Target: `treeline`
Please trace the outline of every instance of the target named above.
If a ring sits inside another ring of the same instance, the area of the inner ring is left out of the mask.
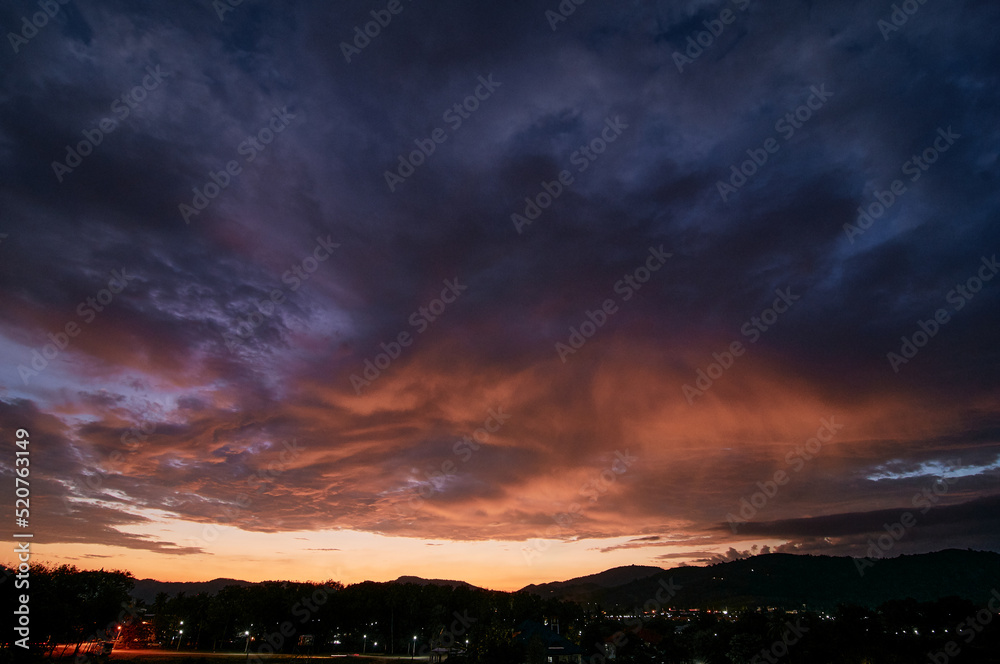
[[[226,586],[218,594],[168,597],[161,593],[149,608],[157,638],[164,646],[176,644],[175,637],[182,636],[182,648],[245,650],[267,653],[271,650],[286,652],[338,651],[391,653],[428,652],[430,648],[475,642],[490,633],[492,628],[528,618],[543,620],[550,616],[562,616],[565,621],[579,620],[579,606],[555,601],[546,601],[526,593],[506,593],[463,587],[367,582],[346,586],[332,580],[322,584],[267,581],[249,586]]]
[[[21,598],[27,595],[31,653],[48,653],[54,644],[81,644],[95,639],[115,638],[107,634],[109,627],[113,632],[134,607],[129,594],[135,582],[130,572],[117,571],[82,571],[72,566],[47,567],[40,565],[31,565],[28,574],[19,578],[13,569],[0,565],[0,581],[9,607],[8,616],[21,609]],[[14,652],[22,654],[10,641],[5,639],[6,659]]]
[[[74,652],[77,646],[95,640],[115,641],[117,648],[141,647],[226,652],[247,652],[250,661],[273,652],[304,654],[355,653],[423,655],[436,647],[466,649],[465,655],[451,657],[452,664],[544,664],[546,657],[544,645],[517,639],[517,627],[527,619],[542,623],[584,649],[585,664],[741,664],[772,661],[787,664],[889,664],[919,662],[995,662],[1000,648],[1000,591],[977,602],[953,597],[927,602],[895,600],[870,609],[846,604],[827,612],[797,612],[750,610],[726,613],[701,611],[637,616],[616,620],[596,609],[526,593],[508,593],[467,587],[367,582],[346,586],[332,580],[325,583],[266,582],[245,586],[231,585],[213,593],[159,595],[149,604],[131,597],[134,577],[123,571],[82,571],[70,566],[31,568],[29,590],[15,589],[11,570],[0,567],[2,584],[12,606],[23,591],[30,594],[33,651],[38,656]],[[4,660],[12,654],[10,638],[4,641]]]
[[[329,652],[428,653],[434,647],[464,647],[468,639],[470,659],[482,662],[503,662],[497,655],[512,643],[512,626],[526,619],[560,621],[563,625],[580,624],[583,614],[579,606],[526,593],[508,593],[467,587],[365,582],[347,586],[333,580],[321,584],[272,581],[245,586],[230,585],[213,594],[158,594],[150,604],[129,596],[135,582],[130,572],[83,571],[71,566],[50,567],[32,565],[29,591],[16,590],[9,569],[0,566],[0,576],[8,577],[2,584],[12,604],[20,592],[30,592],[32,648],[39,653],[62,652],[65,644],[76,646],[95,640],[114,640],[117,648],[161,647],[210,651],[247,651],[252,654]]]

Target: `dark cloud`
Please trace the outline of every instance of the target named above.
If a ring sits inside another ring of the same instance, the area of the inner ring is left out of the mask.
[[[922,6],[904,27],[884,40],[877,23],[891,10],[876,1],[778,7],[740,2],[585,4],[553,31],[543,1],[505,5],[411,4],[346,63],[342,46],[370,17],[369,3],[245,2],[220,19],[210,3],[137,8],[131,3],[76,0],[27,42],[0,53],[0,208],[1,429],[28,428],[46,456],[38,462],[39,498],[68,507],[46,529],[52,542],[102,544],[183,554],[203,549],[155,539],[152,516],[267,533],[340,529],[461,541],[539,538],[577,503],[555,539],[620,538],[596,551],[692,546],[699,561],[769,543],[773,550],[854,551],[943,469],[972,469],[900,547],[998,547],[991,510],[1000,491],[996,376],[1000,281],[975,282],[1000,247],[997,213],[998,7],[980,2]],[[845,425],[737,535],[722,522],[788,461],[831,415]],[[735,8],[736,20],[680,72],[676,58],[724,6]],[[888,359],[942,308],[950,315],[912,359],[893,367]],[[735,341],[747,349],[691,404],[684,393]],[[771,138],[779,148],[724,201],[718,188]],[[898,179],[906,189],[863,234],[844,231]],[[422,145],[435,147],[392,192],[384,177]],[[0,23],[13,32],[38,6],[19,0],[0,9]],[[912,182],[913,161],[941,135],[958,135]],[[520,234],[511,219],[548,188],[552,200]],[[768,322],[778,289],[795,295],[792,307]],[[101,139],[78,163],[66,158],[89,135]],[[648,259],[660,247],[672,256],[650,273]],[[180,205],[205,208],[184,219]],[[640,459],[624,468],[616,452]],[[555,185],[565,168],[573,183]]]
[[[916,494],[911,504],[895,509],[833,514],[827,516],[786,520],[777,522],[748,523],[743,527],[747,533],[788,538],[817,537],[841,537],[882,532],[886,524],[901,523],[905,515],[909,515],[925,534],[929,528],[960,530],[972,524],[986,528],[992,528],[998,518],[997,507],[1000,503],[1000,496],[993,496],[952,505],[939,505],[940,496],[930,487],[928,491]]]

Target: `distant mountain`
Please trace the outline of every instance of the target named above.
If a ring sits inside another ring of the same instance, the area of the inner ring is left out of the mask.
[[[393,582],[400,584],[414,584],[422,586],[430,585],[439,586],[446,586],[454,588],[459,587],[464,587],[472,589],[477,589],[477,587],[464,581],[433,579],[426,579],[415,576],[401,576]]]
[[[522,588],[520,592],[528,592],[548,598],[554,598],[572,601],[589,601],[594,596],[600,596],[604,590],[620,586],[664,572],[663,567],[630,565],[613,568],[599,573],[558,582],[552,582],[541,584],[532,584]]]
[[[151,605],[158,593],[163,592],[171,596],[183,592],[188,596],[196,595],[200,593],[215,594],[228,585],[249,586],[255,584],[247,581],[223,578],[219,578],[208,581],[202,582],[163,582],[152,579],[137,579],[131,594],[135,599],[142,600]]]
[[[991,588],[1000,588],[1000,553],[953,550],[869,561],[844,557],[785,554],[767,554],[705,567],[683,567],[667,570],[652,566],[626,566],[564,581],[525,586],[522,590],[542,597],[572,601],[587,605],[598,605],[607,610],[641,608],[649,600],[662,596],[663,587],[679,588],[668,604],[674,608],[731,608],[766,606],[794,609],[806,607],[815,610],[834,609],[839,603],[875,607],[888,601],[912,598],[923,603],[954,595],[978,603],[987,602]],[[151,604],[158,593],[215,594],[227,585],[253,586],[252,582],[230,579],[182,583],[142,579],[136,581],[132,595]],[[463,581],[401,576],[392,583],[477,588]]]
[[[209,581],[201,582],[164,582],[152,579],[142,579],[136,580],[131,596],[151,604],[155,599],[156,595],[163,591],[172,597],[181,592],[189,596],[205,593],[214,595],[228,585],[247,586],[257,585],[253,582],[224,578],[220,578]],[[405,584],[410,583],[424,586],[428,585],[469,588],[470,589],[479,589],[467,582],[456,580],[426,579],[415,576],[401,576],[391,583]]]
[[[669,582],[681,588],[670,602],[671,607],[730,608],[768,606],[787,608],[833,609],[840,603],[874,607],[891,600],[911,598],[921,601],[932,601],[943,597],[958,596],[977,602],[986,601],[991,588],[1000,587],[1000,553],[947,550],[940,552],[874,560],[870,566],[861,561],[863,575],[854,559],[846,557],[770,554],[704,567],[680,567],[611,587],[599,587],[588,577],[557,584],[530,586],[524,590],[543,596],[601,605],[604,609],[641,607]]]

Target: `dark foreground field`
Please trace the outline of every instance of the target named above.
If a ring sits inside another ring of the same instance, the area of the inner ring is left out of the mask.
[[[112,653],[109,659],[117,664],[123,664],[153,662],[157,664],[205,664],[211,662],[229,662],[234,664],[246,662],[252,659],[256,661],[294,661],[306,664],[344,660],[353,664],[403,664],[407,662],[428,662],[427,656],[413,658],[395,655],[374,656],[368,655],[321,655],[299,654],[249,655],[242,653],[218,653],[194,651],[186,652],[174,652],[167,650],[152,649],[148,650],[119,650]]]
[[[402,664],[409,662],[427,662],[429,658],[425,656],[376,655],[338,654],[331,655],[289,654],[257,655],[253,653],[233,652],[177,651],[165,649],[116,649],[106,659],[117,664],[156,662],[154,664],[207,664],[211,662],[238,664],[252,661],[294,661],[307,664],[345,660],[345,664]],[[58,649],[52,658],[44,661],[67,663],[75,661],[70,648],[65,656],[60,656]],[[102,661],[98,658],[93,661]]]

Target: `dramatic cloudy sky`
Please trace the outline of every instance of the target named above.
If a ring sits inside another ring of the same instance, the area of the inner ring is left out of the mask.
[[[503,590],[626,564],[689,565],[759,547],[792,552],[865,555],[869,541],[910,511],[916,520],[882,556],[953,547],[1000,550],[1000,445],[998,223],[1000,7],[985,0],[917,4],[894,16],[890,2],[653,1],[561,3],[556,0],[504,3],[247,1],[220,16],[221,2],[143,3],[78,0],[61,4],[13,0],[0,13],[0,423],[7,527],[13,527],[13,441],[18,427],[30,432],[31,530],[39,560],[132,569],[137,575],[187,581],[217,577],[382,580],[405,574],[457,578]],[[858,225],[859,205],[876,213]]]

